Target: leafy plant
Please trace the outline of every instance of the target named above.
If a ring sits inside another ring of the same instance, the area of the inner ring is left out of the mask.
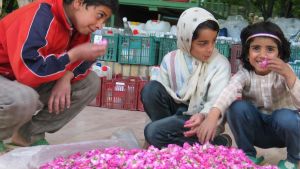
[[[0,18],[2,18],[9,13],[18,8],[18,4],[17,0],[2,0],[2,6]]]

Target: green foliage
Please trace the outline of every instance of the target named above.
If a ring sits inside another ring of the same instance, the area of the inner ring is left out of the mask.
[[[300,0],[277,0],[274,8],[274,12],[273,16],[284,17],[295,17],[299,18],[300,16]]]
[[[265,20],[266,19],[277,16],[280,17],[293,17],[300,18],[300,0],[221,0],[222,2],[230,4],[232,6],[236,5],[243,6],[245,10],[245,12],[249,13],[251,12],[256,14],[254,15],[263,16]]]
[[[16,9],[18,9],[18,4],[17,0],[2,0],[2,8],[0,18],[2,18],[8,14],[9,13]]]
[[[292,0],[293,5],[292,9],[292,13],[293,17],[300,18],[300,0]]]

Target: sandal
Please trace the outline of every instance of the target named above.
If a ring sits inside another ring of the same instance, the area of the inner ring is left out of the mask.
[[[6,148],[3,141],[0,141],[0,153],[4,153],[6,150]]]
[[[261,164],[264,160],[264,157],[262,156],[258,157],[258,158],[248,155],[247,156],[251,161],[257,165]]]
[[[49,143],[46,139],[42,138],[44,139],[40,139],[31,144],[30,146],[34,146],[45,145],[49,145]]]
[[[221,134],[217,136],[216,136],[212,142],[213,145],[221,146],[222,144],[222,146],[231,147],[232,145],[232,141],[231,137],[227,134]]]
[[[290,162],[291,161],[285,160],[280,160],[277,166],[278,166],[279,169],[297,169],[298,168],[298,164]]]

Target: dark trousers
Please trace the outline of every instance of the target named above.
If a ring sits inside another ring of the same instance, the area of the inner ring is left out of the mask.
[[[162,84],[156,81],[151,81],[145,85],[142,91],[141,95],[141,99],[143,103],[145,111],[152,121],[145,127],[144,132],[145,138],[149,144],[159,148],[165,147],[169,144],[183,145],[183,143],[187,142],[190,144],[192,144],[199,141],[196,136],[192,137],[184,137],[183,132],[189,130],[183,127],[186,120],[187,120],[191,117],[181,113],[187,110],[187,105],[183,104],[179,104],[175,102],[171,96],[167,92]]]
[[[262,148],[283,147],[287,147],[287,159],[294,163],[298,162],[300,159],[300,116],[298,111],[294,111],[289,109],[280,109],[275,111],[269,115],[261,113],[254,105],[249,102],[241,100],[242,101],[235,101],[230,107],[227,113],[227,121],[234,136],[237,144],[238,148],[242,149],[246,154],[252,156],[256,156],[256,151],[254,147],[255,146]]]

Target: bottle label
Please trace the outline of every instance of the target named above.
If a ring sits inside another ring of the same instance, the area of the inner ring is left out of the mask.
[[[95,35],[94,38],[94,43],[96,44],[100,44],[102,40],[102,35]]]

